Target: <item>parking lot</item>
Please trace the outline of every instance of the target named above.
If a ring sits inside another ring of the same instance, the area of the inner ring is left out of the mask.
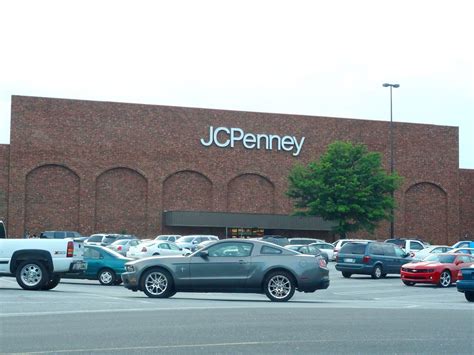
[[[121,286],[102,286],[96,281],[63,279],[58,287],[51,291],[29,292],[21,289],[13,278],[0,277],[0,337],[1,351],[8,353],[157,353],[319,353],[441,354],[471,354],[474,349],[474,310],[454,286],[444,289],[426,285],[405,287],[396,275],[375,281],[366,276],[355,276],[346,280],[334,268],[334,263],[329,263],[331,282],[329,289],[310,293],[296,293],[292,300],[284,304],[271,302],[262,294],[180,293],[169,299],[150,299],[141,292],[134,293]]]

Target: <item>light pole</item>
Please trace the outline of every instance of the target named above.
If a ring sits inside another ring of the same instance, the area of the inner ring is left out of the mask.
[[[390,173],[393,174],[394,170],[394,159],[393,154],[394,156],[393,141],[393,124],[392,101],[392,88],[397,88],[401,85],[397,84],[384,83],[382,87],[389,87],[390,89],[390,124],[389,128],[390,134]],[[392,207],[391,213],[392,219],[390,223],[390,238],[393,239],[394,237],[394,212]],[[392,190],[391,195],[393,201],[394,196],[394,192]]]

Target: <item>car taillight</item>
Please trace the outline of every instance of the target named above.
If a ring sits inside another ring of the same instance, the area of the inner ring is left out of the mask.
[[[122,250],[122,246],[120,244],[117,248],[117,250]]]
[[[362,262],[365,263],[369,263],[371,259],[369,255],[368,257],[367,255],[363,257]]]
[[[457,280],[463,280],[462,272],[463,271],[459,270],[457,276]]]
[[[326,261],[322,258],[320,258],[319,261],[319,266],[323,268],[325,268],[327,266]]]
[[[69,241],[67,245],[67,257],[73,257],[74,249],[74,242],[70,241]]]
[[[147,248],[145,247],[143,247],[141,251],[143,252],[147,252]]]

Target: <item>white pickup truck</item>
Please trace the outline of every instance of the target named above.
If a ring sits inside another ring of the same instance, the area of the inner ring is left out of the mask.
[[[78,273],[83,272],[86,268],[86,264],[83,259],[83,254],[84,248],[82,242],[77,242],[71,239],[6,239],[0,239],[0,276],[15,276],[18,283],[23,289],[30,290],[49,290],[57,286],[63,273]]]

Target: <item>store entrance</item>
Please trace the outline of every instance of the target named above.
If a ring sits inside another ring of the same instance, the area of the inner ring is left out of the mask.
[[[246,228],[230,227],[232,228],[227,228],[227,235],[226,233],[227,238],[253,238],[262,237],[264,234],[264,229],[262,228]]]

